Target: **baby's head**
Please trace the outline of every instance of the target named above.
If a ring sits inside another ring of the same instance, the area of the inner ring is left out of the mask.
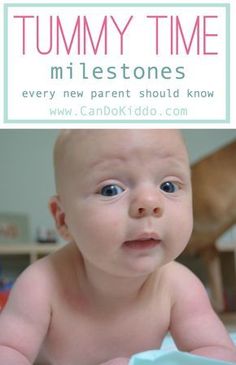
[[[51,200],[50,206],[58,228],[64,238],[75,242],[88,265],[108,271],[113,274],[132,275],[149,272],[177,257],[187,244],[192,230],[192,217],[190,172],[187,152],[180,133],[173,130],[74,130],[61,132],[56,142],[54,153],[56,186],[58,195]]]

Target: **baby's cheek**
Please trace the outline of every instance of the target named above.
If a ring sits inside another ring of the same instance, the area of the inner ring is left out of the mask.
[[[166,213],[166,217],[165,226],[167,228],[167,232],[172,236],[172,239],[179,242],[180,239],[184,244],[184,242],[189,240],[192,230],[192,210],[190,205],[186,203],[187,204],[180,204],[172,206]]]
[[[122,213],[120,210],[105,206],[92,212],[91,213],[91,220],[98,226],[100,226],[106,229],[110,228],[111,227],[118,227],[122,219]]]
[[[110,240],[114,240],[116,238],[121,234],[123,230],[121,220],[117,218],[116,218],[109,217],[102,222],[100,222],[97,226],[97,233],[98,233],[100,237],[109,238]]]
[[[187,244],[190,238],[192,231],[192,220],[190,215],[188,216],[186,215],[185,217],[183,214],[182,218],[180,218],[178,222],[175,223],[175,234],[173,235],[175,238],[179,243],[179,245],[183,246],[183,249]]]

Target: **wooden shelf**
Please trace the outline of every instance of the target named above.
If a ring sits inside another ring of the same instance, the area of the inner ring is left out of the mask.
[[[33,242],[31,243],[7,244],[1,243],[0,246],[0,255],[29,255],[30,259],[30,263],[34,262],[40,255],[47,255],[57,250],[62,247],[62,244],[57,244],[53,243],[43,244]]]
[[[22,244],[21,243],[17,244],[0,244],[0,254],[28,254],[33,252],[36,253],[42,254],[46,253],[50,253],[54,251],[62,246],[61,244],[50,244],[30,243],[26,243]]]

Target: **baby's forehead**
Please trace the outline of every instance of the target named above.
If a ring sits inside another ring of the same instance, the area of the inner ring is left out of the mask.
[[[113,158],[122,156],[122,155],[127,157],[133,154],[144,156],[153,153],[157,155],[176,156],[180,155],[187,156],[186,149],[181,136],[179,132],[174,130],[98,130],[92,129],[94,130],[78,130],[62,131],[59,136],[55,144],[54,157],[56,167],[66,161],[66,163],[71,163],[74,161],[83,163],[90,159],[92,163],[96,162],[96,159],[103,158]]]
[[[162,144],[162,148],[167,147],[167,150],[174,142],[178,142],[178,145],[183,145],[183,141],[181,137],[179,132],[175,130],[108,130],[93,129],[91,130],[66,130],[61,132],[58,137],[55,146],[55,153],[64,153],[72,148],[87,148],[87,150],[92,147],[96,144],[101,147],[105,147],[108,142],[111,142],[109,146],[107,144],[107,147],[114,148],[127,141],[130,145],[134,145],[139,143],[141,147],[144,146],[145,140],[147,137],[151,144],[153,139],[159,140],[159,143],[156,148],[160,147],[160,141],[164,139],[166,141]],[[171,141],[171,144],[167,143]]]
[[[182,137],[178,131],[172,130],[96,130],[82,130],[62,131],[59,135],[55,144],[54,156],[55,179],[57,191],[60,191],[60,187],[66,183],[73,176],[88,174],[89,171],[94,173],[99,169],[104,169],[113,165],[113,170],[118,166],[136,166],[147,165],[151,166],[158,163],[170,162],[184,170],[189,171],[189,166],[188,157]]]

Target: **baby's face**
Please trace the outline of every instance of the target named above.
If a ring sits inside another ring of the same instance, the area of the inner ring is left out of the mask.
[[[64,177],[60,182],[59,193],[67,225],[70,233],[83,255],[86,264],[114,275],[133,276],[146,274],[177,257],[182,251],[188,242],[192,228],[192,215],[190,173],[186,151],[180,135],[174,130],[93,130],[85,132],[72,132],[64,156],[63,169]]]

